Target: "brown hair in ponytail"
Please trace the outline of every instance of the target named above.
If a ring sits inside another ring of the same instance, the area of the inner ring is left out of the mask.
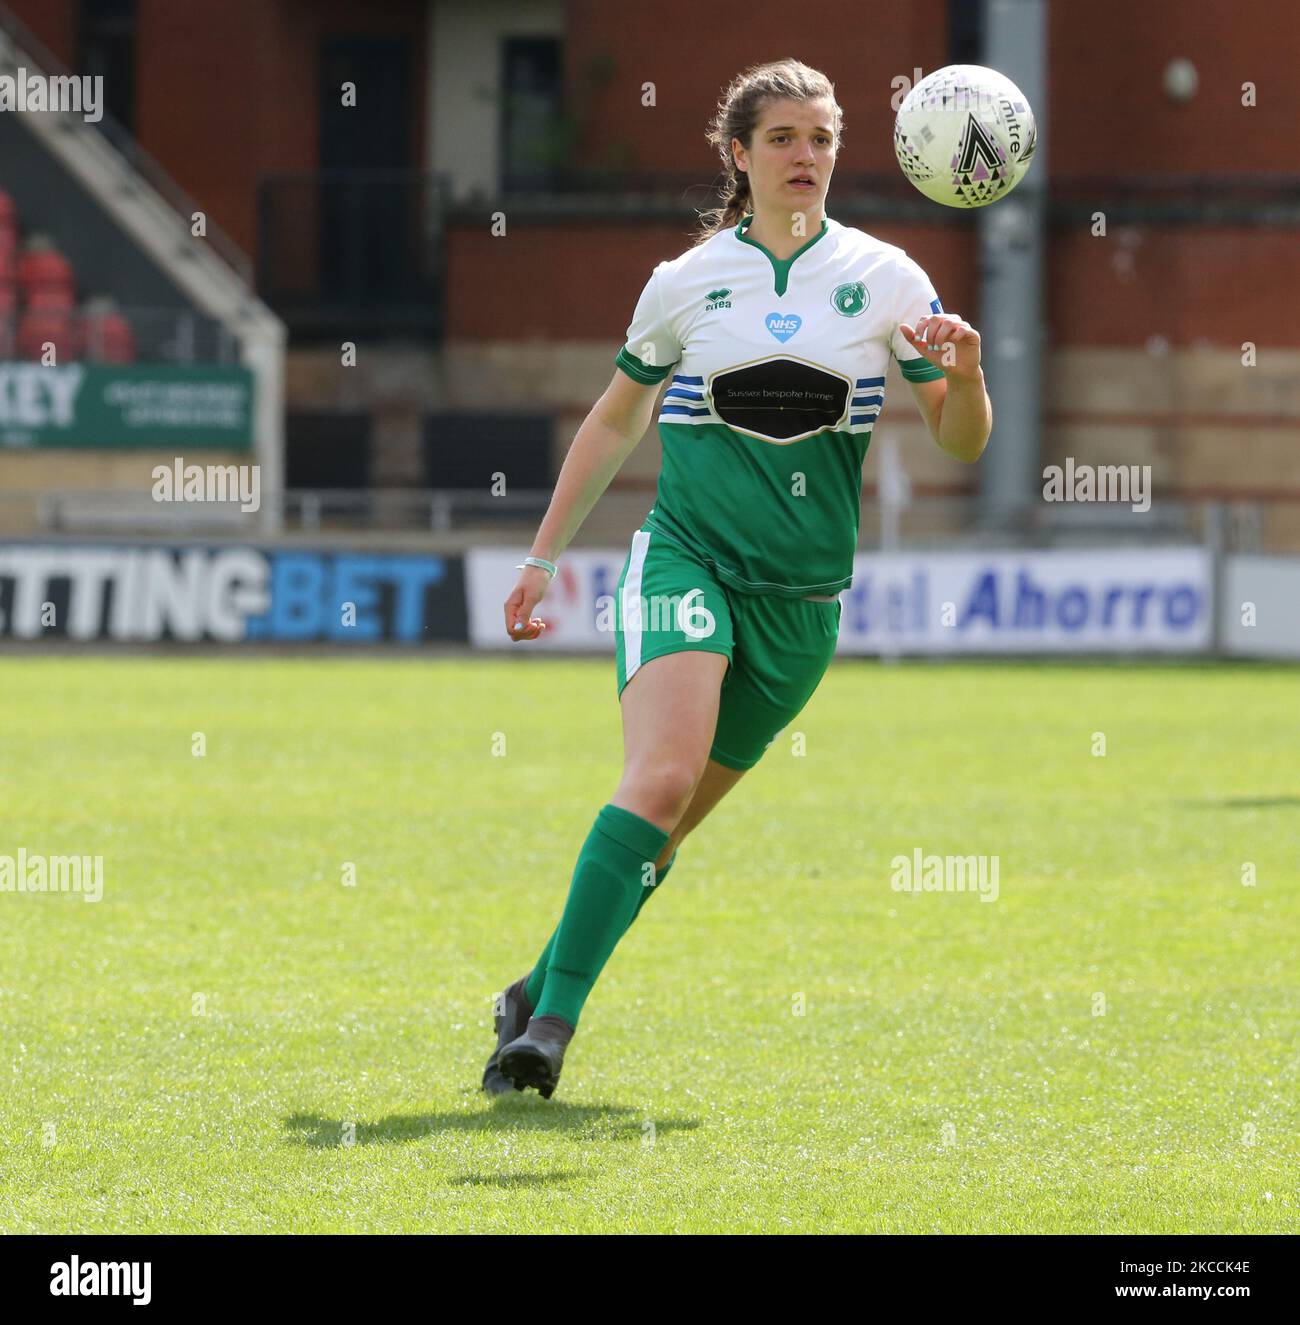
[[[737,169],[731,146],[732,138],[739,139],[748,151],[762,111],[769,100],[788,99],[803,102],[824,98],[830,101],[834,109],[836,146],[838,151],[842,129],[842,112],[835,98],[834,86],[824,74],[796,60],[787,59],[748,68],[734,78],[725,91],[707,131],[707,138],[719,151],[726,177],[722,189],[722,206],[702,213],[697,246],[722,230],[737,225],[752,206],[748,172]]]

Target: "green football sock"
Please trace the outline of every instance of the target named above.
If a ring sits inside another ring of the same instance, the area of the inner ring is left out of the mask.
[[[524,992],[530,1006],[535,1008],[540,1000],[545,981],[546,973],[558,931],[558,926],[550,937],[526,982]],[[657,879],[653,886],[643,886],[637,901],[637,908],[628,927],[635,921],[646,902],[654,895],[665,880],[676,859],[676,849],[663,868],[657,871]]]
[[[617,943],[632,922],[642,900],[645,865],[654,861],[669,840],[669,834],[632,812],[608,803],[601,809],[579,855],[561,921],[551,943],[542,990],[534,1006],[534,1016],[558,1016],[576,1028],[584,1002]]]
[[[656,871],[656,879],[652,886],[642,886],[637,900],[636,909],[629,924],[629,929],[639,915],[640,911],[651,896],[655,894],[665,879],[675,860],[678,851],[674,850],[673,854],[663,868]]]
[[[535,1008],[540,999],[545,980],[546,971],[553,949],[559,926],[550,937],[527,980],[524,989],[524,993],[530,1005]]]

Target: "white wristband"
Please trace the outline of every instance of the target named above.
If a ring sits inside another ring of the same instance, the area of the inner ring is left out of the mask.
[[[553,563],[544,559],[531,556],[527,556],[525,561],[515,568],[521,570],[528,566],[535,566],[547,571],[553,579],[557,572],[557,566]]]

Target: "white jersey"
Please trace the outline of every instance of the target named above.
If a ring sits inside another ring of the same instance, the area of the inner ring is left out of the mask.
[[[933,380],[944,374],[914,352],[897,328],[943,308],[925,272],[901,249],[826,217],[821,230],[788,259],[778,260],[744,233],[750,217],[674,259],[658,264],[645,286],[616,364],[633,379],[650,385],[673,374],[658,417],[664,457],[656,501],[646,523],[693,550],[727,582],[743,592],[796,596],[838,592],[851,583],[852,558],[857,542],[862,467],[874,422],[883,404],[886,371],[891,353],[909,381]]]

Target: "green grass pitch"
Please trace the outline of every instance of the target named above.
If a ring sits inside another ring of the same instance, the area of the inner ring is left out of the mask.
[[[578,847],[619,778],[622,739],[610,660],[1,658],[0,852],[103,855],[104,900],[0,892],[0,1218],[6,1231],[437,1231],[1296,1232],[1300,1146],[1297,1130],[1300,785],[1295,669],[1246,667],[836,663],[807,708],[681,851],[673,874],[614,955],[586,1008],[557,1096],[488,1102],[476,1088],[491,1042],[490,997],[528,968],[559,914]],[[999,898],[891,889],[891,858],[915,851],[999,857]]]

